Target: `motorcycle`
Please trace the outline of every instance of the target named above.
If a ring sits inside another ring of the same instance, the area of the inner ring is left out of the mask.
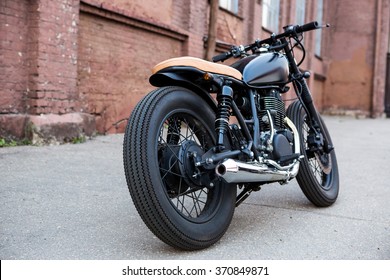
[[[303,33],[323,27],[316,22],[301,25],[287,25],[283,32],[245,46],[232,46],[230,51],[215,56],[212,62],[192,57],[178,57],[161,62],[154,67],[149,82],[157,88],[145,96],[137,105],[131,114],[125,132],[123,147],[123,157],[126,180],[134,204],[143,221],[156,236],[168,245],[185,250],[196,250],[209,247],[220,239],[229,227],[235,209],[254,191],[259,191],[262,184],[278,182],[283,185],[296,178],[305,196],[317,207],[331,206],[336,200],[339,190],[339,176],[335,151],[330,135],[324,122],[314,105],[306,79],[310,77],[310,73],[298,69],[306,54],[302,43]],[[286,108],[282,97],[290,88],[291,83],[298,98]],[[304,56],[298,64],[294,56],[294,49],[299,46]],[[231,66],[217,63],[230,58],[238,58]]]

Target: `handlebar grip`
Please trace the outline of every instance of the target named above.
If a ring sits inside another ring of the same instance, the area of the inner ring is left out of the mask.
[[[316,29],[320,28],[320,26],[318,22],[317,21],[313,21],[313,22],[308,23],[301,26],[297,26],[295,30],[298,33],[300,33]]]
[[[213,57],[212,60],[214,62],[224,61],[225,60],[231,56],[231,53],[230,52],[227,52],[220,54]]]

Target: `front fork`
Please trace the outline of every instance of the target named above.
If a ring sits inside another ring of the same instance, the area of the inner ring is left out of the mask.
[[[314,104],[310,90],[305,79],[306,75],[302,73],[297,65],[291,49],[290,50],[289,44],[286,38],[281,38],[281,42],[284,47],[285,54],[290,65],[290,69],[292,74],[293,82],[296,93],[301,100],[303,104],[302,104],[307,114],[310,128],[311,132],[308,138],[308,143],[311,149],[319,151],[322,150],[326,153],[330,153],[334,148],[331,144],[331,142],[328,138],[317,111]],[[301,94],[299,97],[299,92]]]
[[[301,99],[303,107],[307,114],[308,118],[308,122],[310,129],[310,133],[307,140],[312,152],[322,150],[326,153],[330,153],[334,148],[328,138],[319,115],[316,109],[308,86],[305,78],[301,77],[293,81],[297,96],[299,93],[298,87],[302,88],[301,89]]]

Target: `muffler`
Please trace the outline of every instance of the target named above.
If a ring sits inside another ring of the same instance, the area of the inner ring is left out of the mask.
[[[271,168],[265,164],[255,162],[251,163],[247,163],[230,159],[226,159],[221,163],[217,165],[215,171],[218,176],[228,183],[245,183],[249,182],[253,183],[258,182],[275,182],[282,181],[286,182],[293,178],[297,175],[299,168],[299,161],[295,161],[292,165],[290,169],[286,170],[279,170],[275,168]]]
[[[262,159],[262,162],[242,162],[231,159],[227,159],[216,166],[215,171],[217,175],[228,183],[265,182],[286,182],[294,178],[298,173],[300,164],[299,159],[303,156],[301,156],[291,164],[287,166],[281,166],[273,160],[267,159]],[[297,129],[291,120],[287,116],[284,120],[286,125],[290,127],[294,136],[294,151],[296,154],[300,154],[300,141]]]

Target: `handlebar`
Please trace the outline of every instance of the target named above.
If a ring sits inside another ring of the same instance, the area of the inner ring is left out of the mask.
[[[299,33],[305,32],[320,28],[321,27],[316,20],[312,22],[308,23],[301,26],[297,25],[295,28],[295,30],[298,34]]]
[[[277,35],[273,34],[269,38],[262,40],[257,40],[253,43],[249,45],[245,46],[232,46],[232,50],[215,56],[212,59],[213,62],[223,61],[234,56],[234,57],[238,57],[239,55],[244,53],[250,50],[255,50],[253,49],[259,48],[263,45],[267,44],[270,45],[275,45],[278,41],[280,39],[284,37],[290,37],[297,36],[297,34],[313,30],[318,29],[323,27],[317,21],[312,21],[314,22],[307,23],[301,26],[299,25],[289,25],[284,27],[284,32]],[[324,27],[329,27],[329,24],[326,24]],[[241,53],[236,53],[238,49]],[[280,45],[282,49],[285,46]]]
[[[212,56],[212,61],[215,62],[223,61],[231,57],[233,55],[229,52],[225,52],[225,53],[220,54],[213,57]]]

